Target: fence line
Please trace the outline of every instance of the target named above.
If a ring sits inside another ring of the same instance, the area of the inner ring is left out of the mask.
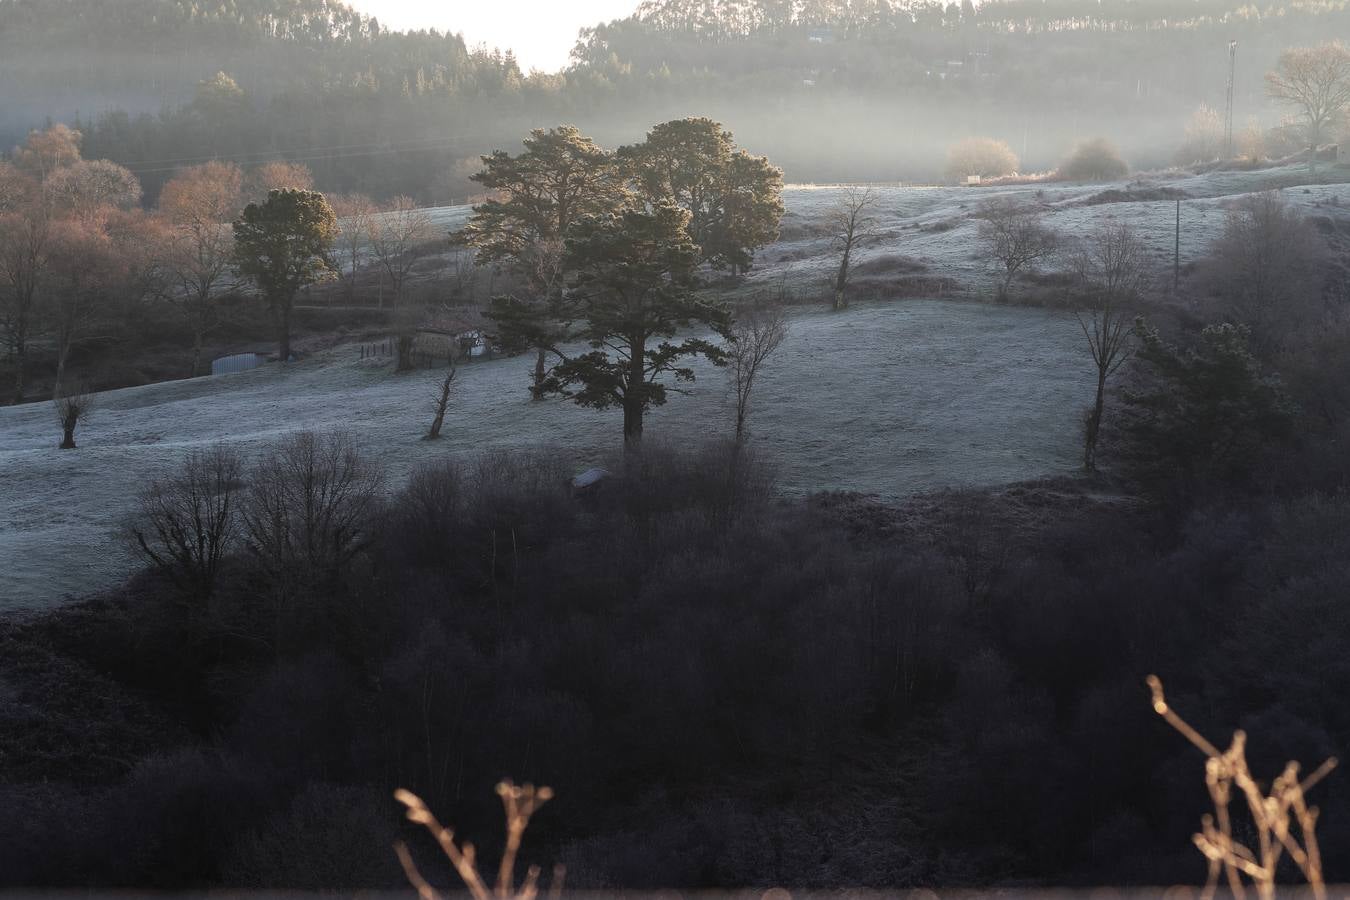
[[[418,347],[415,343],[407,358],[414,368],[429,368],[460,364],[472,361],[476,358],[471,349],[454,340],[445,340],[443,346],[438,348]],[[399,356],[397,338],[386,338],[378,341],[361,343],[358,347],[359,359],[395,359]],[[493,355],[489,346],[486,352],[480,355],[485,359],[492,359]]]
[[[799,182],[787,183],[783,185],[784,189],[812,189],[858,187],[910,188],[927,187],[935,187],[940,185],[908,181],[853,181],[849,182]]]

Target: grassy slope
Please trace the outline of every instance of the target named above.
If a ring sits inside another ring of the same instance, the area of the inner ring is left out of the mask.
[[[362,365],[353,346],[323,352],[285,370],[273,367],[237,374],[106,392],[76,451],[58,452],[51,410],[45,403],[0,410],[0,493],[7,509],[0,517],[0,556],[9,584],[2,609],[41,603],[107,583],[127,568],[124,551],[110,535],[141,483],[172,470],[188,450],[224,439],[248,451],[297,429],[351,429],[362,446],[382,458],[396,481],[418,462],[446,455],[534,445],[555,445],[581,466],[616,449],[620,431],[617,411],[598,413],[559,402],[531,403],[525,394],[528,360],[508,359],[466,365],[461,373],[444,439],[435,445],[419,439],[429,423],[435,372],[394,375],[388,368]],[[892,497],[946,485],[999,483],[1072,468],[1076,410],[1085,401],[1089,373],[1079,357],[1076,325],[1064,314],[919,300],[905,305],[860,307],[840,316],[806,312],[795,317],[792,336],[763,376],[751,424],[761,442],[782,464],[784,487],[794,492],[843,487]],[[650,419],[649,436],[674,439],[727,433],[726,382],[722,374],[704,365],[690,397],[676,395]]]
[[[6,584],[0,611],[44,604],[112,582],[131,564],[114,531],[140,484],[172,470],[189,449],[223,440],[251,449],[300,428],[348,428],[400,478],[417,462],[443,454],[544,444],[560,447],[580,465],[615,449],[618,415],[579,410],[558,403],[530,404],[523,395],[527,361],[503,360],[465,367],[444,442],[431,446],[418,439],[429,421],[433,374],[399,375],[357,364],[355,349],[338,347],[293,367],[108,392],[74,453],[58,453],[52,412],[45,403],[0,410],[0,564]],[[1062,314],[925,301],[896,306],[859,306],[845,315],[802,314],[759,389],[753,428],[779,462],[788,491],[851,489],[891,497],[944,486],[994,484],[1074,469],[1078,414],[1088,398],[1088,372],[1074,322]],[[881,228],[858,262],[898,255],[955,284],[957,296],[981,296],[989,278],[975,244],[974,205],[984,197],[1006,192],[1040,197],[1055,228],[1077,235],[1110,218],[1126,221],[1144,230],[1162,268],[1169,266],[1174,212],[1172,201],[1088,204],[1102,190],[1123,185],[879,190]],[[782,278],[802,294],[817,291],[833,264],[833,254],[818,225],[838,189],[789,189],[784,240],[766,250],[746,290],[769,288]],[[1182,259],[1197,258],[1222,224],[1222,208],[1231,195],[1305,178],[1300,168],[1168,178],[1165,186],[1186,192]],[[703,369],[693,397],[675,397],[652,417],[652,435],[715,435],[726,422],[725,383],[720,374]],[[1289,199],[1307,211],[1338,197],[1342,213],[1350,204],[1346,185],[1289,186]],[[463,207],[431,212],[448,229],[463,220]],[[877,294],[902,292],[882,274],[870,285]]]

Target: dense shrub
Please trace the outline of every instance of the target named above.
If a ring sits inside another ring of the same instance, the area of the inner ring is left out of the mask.
[[[1079,144],[1059,168],[1058,173],[1063,178],[1074,181],[1108,181],[1123,178],[1129,173],[1129,167],[1113,144],[1104,138],[1093,138]]]
[[[943,494],[895,507],[847,494],[799,502],[774,495],[772,469],[746,447],[648,448],[606,462],[611,477],[577,495],[555,453],[499,454],[421,469],[385,507],[358,564],[308,605],[316,624],[279,643],[253,602],[260,581],[247,564],[225,566],[206,622],[166,597],[173,584],[152,577],[134,582],[120,595],[36,621],[7,636],[10,648],[50,647],[0,659],[0,677],[49,692],[118,698],[133,684],[139,697],[108,707],[0,703],[5,725],[58,736],[82,713],[101,751],[131,757],[115,766],[84,766],[83,784],[62,783],[71,767],[36,741],[9,739],[0,800],[0,869],[6,884],[327,889],[397,886],[402,879],[386,849],[399,831],[391,789],[412,788],[494,861],[501,809],[490,788],[503,774],[553,785],[559,794],[532,826],[527,862],[566,861],[576,887],[914,885],[1094,879],[1151,883],[1199,878],[1189,838],[1204,802],[1201,759],[1151,714],[1141,676],[1158,670],[1208,734],[1251,725],[1253,762],[1269,773],[1286,757],[1311,760],[1350,743],[1350,668],[1340,663],[1338,590],[1348,577],[1350,505],[1343,496],[1269,499],[1233,493],[1159,517],[1148,507],[1065,482]],[[1333,779],[1325,788],[1324,846],[1350,841],[1349,792]],[[158,717],[191,714],[191,732],[157,725]],[[288,445],[263,470],[295,454]]]
[[[241,512],[244,539],[253,558],[274,589],[290,597],[305,590],[333,591],[355,558],[369,545],[378,529],[379,500],[383,473],[356,450],[349,437],[343,434],[323,435],[303,431],[257,462],[248,473],[248,495]]]
[[[958,142],[947,150],[946,175],[949,181],[962,182],[968,176],[995,177],[1013,174],[1018,170],[1019,161],[1017,156],[1006,142],[984,137],[971,137]]]
[[[1137,327],[1143,384],[1126,392],[1127,461],[1134,474],[1152,491],[1186,499],[1205,489],[1231,491],[1252,485],[1262,464],[1270,465],[1281,445],[1293,438],[1295,413],[1278,381],[1265,373],[1248,348],[1249,329],[1227,324],[1206,327],[1193,347],[1172,347],[1142,321]]]
[[[224,859],[221,881],[240,888],[280,890],[294,889],[350,891],[355,888],[380,888],[396,883],[401,871],[390,848],[398,836],[397,816],[384,792],[372,787],[349,787],[319,782],[305,786],[289,805],[268,817],[259,828],[247,832],[234,843]]]

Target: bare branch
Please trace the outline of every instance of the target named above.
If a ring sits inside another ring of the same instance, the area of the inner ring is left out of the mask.
[[[980,206],[977,216],[980,220],[979,234],[989,256],[998,262],[1003,271],[998,291],[999,300],[1006,300],[1013,280],[1019,272],[1030,269],[1037,263],[1053,256],[1058,252],[1060,243],[1058,233],[1044,225],[1040,210],[1036,205],[1013,198],[1001,197],[986,202]]]
[[[1234,897],[1246,897],[1241,876],[1250,878],[1262,900],[1274,898],[1277,866],[1285,852],[1298,868],[1319,900],[1326,896],[1320,853],[1315,833],[1317,810],[1306,805],[1305,792],[1323,778],[1338,764],[1334,758],[1326,760],[1307,780],[1299,781],[1297,762],[1288,763],[1283,773],[1273,781],[1269,795],[1264,794],[1250,772],[1245,755],[1246,734],[1236,730],[1229,749],[1221,752],[1172,710],[1165,697],[1162,682],[1153,674],[1147,678],[1154,710],[1206,755],[1206,783],[1215,807],[1215,816],[1204,816],[1201,832],[1194,836],[1195,845],[1209,861],[1209,874],[1203,897],[1214,898],[1221,871],[1225,874]],[[1257,852],[1234,841],[1230,808],[1234,788],[1243,795],[1258,838]]]

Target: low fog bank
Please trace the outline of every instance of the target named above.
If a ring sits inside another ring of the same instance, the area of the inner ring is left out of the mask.
[[[703,114],[733,126],[738,141],[754,153],[766,155],[783,169],[788,183],[912,182],[935,183],[943,181],[947,148],[955,142],[970,136],[987,136],[1006,142],[1020,158],[1022,172],[1047,172],[1059,165],[1079,141],[1101,135],[1113,141],[1135,169],[1144,170],[1168,166],[1191,109],[1158,107],[1144,101],[1127,108],[1076,110],[1032,102],[1018,108],[989,102],[950,102],[901,96],[879,99],[826,91],[805,91],[793,97],[760,102],[714,95],[656,105],[643,111],[640,118],[630,113],[581,121],[581,127],[606,147],[639,141],[653,122]]]

